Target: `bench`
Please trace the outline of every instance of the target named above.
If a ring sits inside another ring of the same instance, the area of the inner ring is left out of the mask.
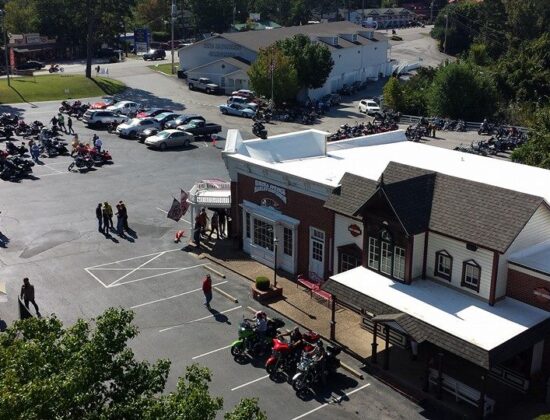
[[[327,301],[329,304],[332,300],[332,295],[328,292],[321,289],[321,285],[322,283],[319,278],[319,281],[307,279],[302,275],[298,275],[297,280],[297,287],[301,285],[310,292],[310,297],[313,297],[315,295],[320,298]]]
[[[481,395],[480,391],[465,384],[443,373],[442,376],[442,389],[454,395],[457,402],[460,400],[464,401],[477,408]],[[483,407],[484,417],[494,413],[494,409],[495,401],[489,397],[485,396],[484,409]],[[438,371],[430,367],[429,378],[430,383],[438,386]]]

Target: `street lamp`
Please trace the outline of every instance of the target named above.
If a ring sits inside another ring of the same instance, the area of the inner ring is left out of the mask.
[[[11,86],[10,76],[8,64],[8,52],[7,35],[6,37],[7,30],[5,26],[5,11],[1,9],[0,10],[0,16],[2,19],[2,28],[3,34],[5,61],[5,66],[7,78],[7,82],[8,86]]]
[[[278,245],[278,240],[276,236],[274,231],[273,243],[274,247],[274,267],[273,278],[274,288],[278,287],[277,286],[277,265]]]

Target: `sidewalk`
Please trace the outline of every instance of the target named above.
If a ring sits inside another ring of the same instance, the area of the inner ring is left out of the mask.
[[[326,301],[313,297],[295,282],[291,274],[278,270],[277,275],[277,286],[283,288],[283,299],[266,303],[267,306],[296,322],[303,327],[317,332],[326,338],[330,337],[330,331],[331,309]],[[234,242],[230,240],[225,240],[214,243],[200,243],[207,246],[202,248],[202,253],[200,257],[208,259],[217,264],[248,279],[253,283],[258,276],[264,276],[270,279],[272,284],[274,274],[272,269],[250,258],[250,256],[239,250]],[[370,357],[371,351],[372,335],[367,331],[361,328],[361,316],[343,307],[337,306],[336,315],[336,341],[357,356],[363,359]]]

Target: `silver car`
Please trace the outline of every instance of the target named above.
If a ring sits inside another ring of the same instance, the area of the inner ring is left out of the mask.
[[[116,133],[121,137],[136,138],[140,134],[147,129],[152,128],[161,128],[160,123],[156,119],[152,118],[146,118],[142,119],[138,118],[134,118],[129,121],[119,125],[116,130]]]
[[[82,120],[87,126],[91,128],[98,127],[102,127],[113,123],[117,124],[125,122],[129,118],[123,115],[116,114],[110,111],[100,110],[87,110],[84,114]]]
[[[158,134],[146,138],[144,143],[149,147],[159,149],[162,151],[168,148],[175,147],[188,147],[194,139],[193,135],[187,132],[175,129],[170,129],[159,132]]]

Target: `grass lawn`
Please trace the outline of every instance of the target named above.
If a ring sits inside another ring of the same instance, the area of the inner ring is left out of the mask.
[[[100,77],[96,77],[89,79],[82,75],[57,75],[49,75],[30,77],[15,77],[11,79],[11,88],[7,84],[7,79],[0,79],[0,103],[15,103],[70,99],[101,96],[106,95],[112,95],[120,93],[127,88],[122,82],[108,78]]]
[[[160,64],[148,66],[150,68],[156,71],[158,71],[164,73],[168,75],[172,75],[171,72],[171,62],[169,63]],[[175,64],[175,69],[176,73],[178,69],[178,65],[176,62]]]

